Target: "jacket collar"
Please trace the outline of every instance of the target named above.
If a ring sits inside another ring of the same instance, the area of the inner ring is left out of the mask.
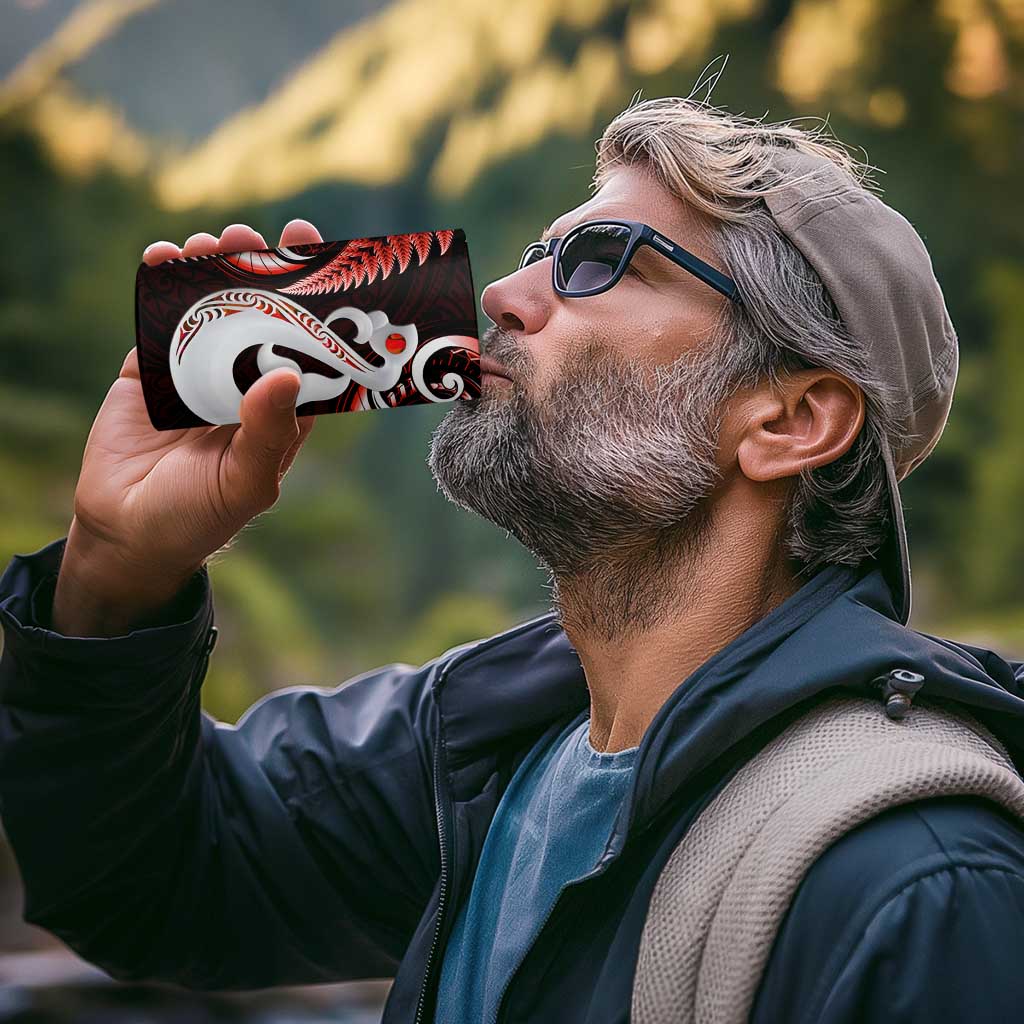
[[[641,741],[630,791],[612,830],[604,858],[616,856],[630,831],[647,823],[680,787],[760,726],[799,702],[836,688],[864,695],[871,680],[895,667],[913,668],[925,675],[928,694],[963,701],[1010,730],[1008,741],[1024,749],[1024,697],[1004,662],[993,654],[985,664],[967,648],[910,630],[898,621],[894,596],[877,563],[868,562],[860,567],[829,566],[681,681],[658,712]],[[450,778],[458,783],[460,768],[532,742],[544,729],[590,708],[584,669],[552,611],[487,639],[460,648],[441,666],[434,684]],[[1006,669],[998,682],[992,676],[994,662]]]

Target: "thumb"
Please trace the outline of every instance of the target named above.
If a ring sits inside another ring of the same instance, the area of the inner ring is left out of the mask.
[[[279,497],[281,479],[284,473],[283,461],[299,437],[300,431],[295,412],[295,403],[302,380],[295,370],[281,368],[262,376],[244,394],[240,409],[241,427],[232,435],[224,483],[235,496],[254,509],[253,514],[270,507]]]

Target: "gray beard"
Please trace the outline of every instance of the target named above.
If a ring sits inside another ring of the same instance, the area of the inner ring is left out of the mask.
[[[635,360],[617,360],[591,344],[578,355],[546,395],[534,399],[519,384],[487,386],[477,401],[458,401],[434,431],[427,462],[440,490],[451,502],[486,519],[513,535],[550,570],[554,604],[564,626],[613,639],[641,632],[660,622],[680,599],[678,568],[697,558],[708,527],[707,501],[720,477],[715,458],[719,431],[718,410],[730,391],[728,373],[711,346],[683,356],[668,366],[648,367]],[[517,380],[530,378],[530,371],[500,330],[486,352],[506,364]]]

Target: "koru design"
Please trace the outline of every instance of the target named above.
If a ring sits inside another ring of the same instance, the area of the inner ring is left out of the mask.
[[[305,410],[314,413],[380,408],[419,402],[449,402],[480,393],[475,304],[463,231],[450,230],[322,243],[203,257],[183,257],[152,268],[141,268],[137,310],[140,362],[151,417],[160,430],[187,424],[182,404],[197,419],[212,424],[237,423],[243,394],[257,377],[283,367],[293,369],[302,379],[295,405],[325,404]],[[427,340],[422,342],[416,318],[428,324]],[[160,348],[166,353],[166,364],[156,358]],[[336,301],[347,291],[350,305]],[[184,313],[170,320],[188,302]]]
[[[198,301],[183,317],[175,333],[170,362],[172,378],[180,399],[199,417],[213,424],[236,423],[242,394],[234,378],[234,365],[238,355],[258,341],[257,363],[262,376],[283,366],[299,372],[302,382],[295,405],[341,396],[353,379],[368,389],[379,391],[395,387],[403,367],[417,349],[418,335],[415,324],[392,325],[383,311],[364,312],[350,305],[335,310],[323,321],[274,292],[252,289],[219,291]],[[382,366],[372,365],[328,326],[345,318],[357,326],[355,344],[367,344],[385,361]],[[337,378],[303,371],[295,360],[273,351],[275,343],[312,356],[341,372]],[[417,386],[427,398],[434,400],[422,380]]]

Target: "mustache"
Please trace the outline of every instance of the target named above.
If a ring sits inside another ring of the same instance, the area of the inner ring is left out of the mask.
[[[480,350],[481,354],[493,359],[511,370],[520,372],[529,370],[531,366],[531,361],[523,348],[517,344],[512,334],[497,325],[493,325],[486,330],[480,339]]]

